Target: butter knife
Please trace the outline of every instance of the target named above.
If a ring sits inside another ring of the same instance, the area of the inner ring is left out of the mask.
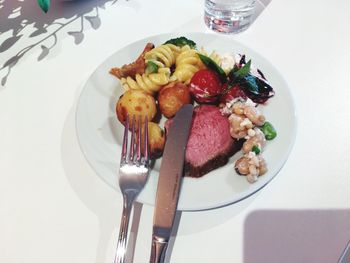
[[[163,154],[159,175],[155,206],[153,228],[152,243],[150,263],[159,263],[164,262],[167,247],[173,225],[175,215],[177,208],[180,187],[183,171],[186,147],[190,131],[193,111],[193,106],[189,104],[182,106],[173,119],[167,138]]]

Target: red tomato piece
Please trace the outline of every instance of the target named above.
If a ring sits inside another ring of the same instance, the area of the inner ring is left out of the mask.
[[[218,98],[222,91],[222,85],[220,81],[219,77],[216,73],[212,71],[207,69],[203,69],[195,73],[191,79],[189,87],[191,93],[197,102],[202,103],[211,103],[216,102]]]
[[[242,89],[238,85],[231,87],[226,93],[225,90],[229,87],[227,86],[229,85],[225,84],[223,89],[224,91],[224,93],[220,100],[220,102],[224,103],[229,102],[236,98],[240,97],[244,99],[247,99],[247,97]]]

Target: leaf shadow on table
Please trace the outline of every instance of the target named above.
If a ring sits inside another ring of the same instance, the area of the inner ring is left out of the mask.
[[[274,263],[316,262],[320,263],[337,262],[344,250],[350,239],[350,209],[328,210],[324,210],[258,210],[250,213],[246,218],[244,226],[244,262],[249,263],[267,262]]]
[[[105,9],[108,3],[112,5],[121,0],[65,0],[53,1],[50,10],[45,14],[39,7],[36,1],[6,0],[0,0],[0,35],[6,35],[7,38],[0,44],[0,55],[5,56],[4,62],[0,64],[0,68],[1,78],[0,85],[5,86],[11,71],[26,54],[31,51],[37,49],[42,50],[37,59],[38,62],[48,56],[60,40],[61,35],[72,37],[73,42],[77,45],[81,44],[84,39],[84,32],[88,27],[97,30],[101,25],[101,21],[99,13],[101,9]],[[6,56],[6,52],[11,49],[16,50],[15,55],[13,54]],[[24,47],[19,44],[25,39],[28,43]],[[129,2],[125,0],[121,2]]]

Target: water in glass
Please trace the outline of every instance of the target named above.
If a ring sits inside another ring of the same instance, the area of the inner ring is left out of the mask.
[[[204,19],[207,26],[211,29],[217,32],[228,33],[237,33],[242,31],[248,28],[252,20],[254,13],[255,4],[255,0],[205,0],[205,10]]]

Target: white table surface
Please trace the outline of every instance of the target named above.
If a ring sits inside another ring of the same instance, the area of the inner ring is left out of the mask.
[[[18,29],[18,15],[30,22],[61,22],[67,24],[56,32],[57,41],[46,57],[38,61],[43,45],[48,47],[53,44],[54,36],[33,47],[12,68],[5,85],[0,89],[0,262],[61,263],[109,263],[113,260],[120,220],[122,201],[121,195],[105,184],[93,171],[84,158],[78,146],[75,130],[75,107],[84,82],[94,69],[112,53],[131,42],[154,34],[172,32],[209,32],[202,19],[203,1],[134,0],[126,1],[99,0],[74,3],[63,2],[56,1],[46,17],[37,8],[34,1],[19,2],[10,0],[2,0],[0,5],[23,5],[22,9],[9,18],[3,15],[7,8],[0,8],[0,67],[20,50],[42,40],[46,36],[57,29],[60,25],[52,25],[47,32],[34,37],[29,37],[35,30],[32,23],[22,30],[20,39],[14,44],[3,42],[11,36],[13,27]],[[350,1],[340,0],[333,4],[328,1],[310,0],[279,1],[273,0],[265,9],[247,31],[231,37],[250,47],[269,59],[282,73],[290,85],[296,104],[298,116],[297,138],[290,157],[276,178],[261,191],[240,203],[209,211],[182,213],[176,235],[173,239],[168,259],[170,263],[197,262],[336,262],[350,238],[350,142],[349,138],[350,120],[349,100],[350,96],[349,76],[350,46]],[[133,226],[131,240],[137,235],[133,262],[148,262],[149,257],[153,214],[153,207],[139,205],[140,215],[139,228]],[[94,16],[97,10],[89,8],[105,2],[105,8],[98,7],[99,21],[95,18],[94,30],[86,19],[77,45],[69,32],[80,31],[81,23],[77,15]],[[6,67],[0,71],[0,79],[8,73]]]

